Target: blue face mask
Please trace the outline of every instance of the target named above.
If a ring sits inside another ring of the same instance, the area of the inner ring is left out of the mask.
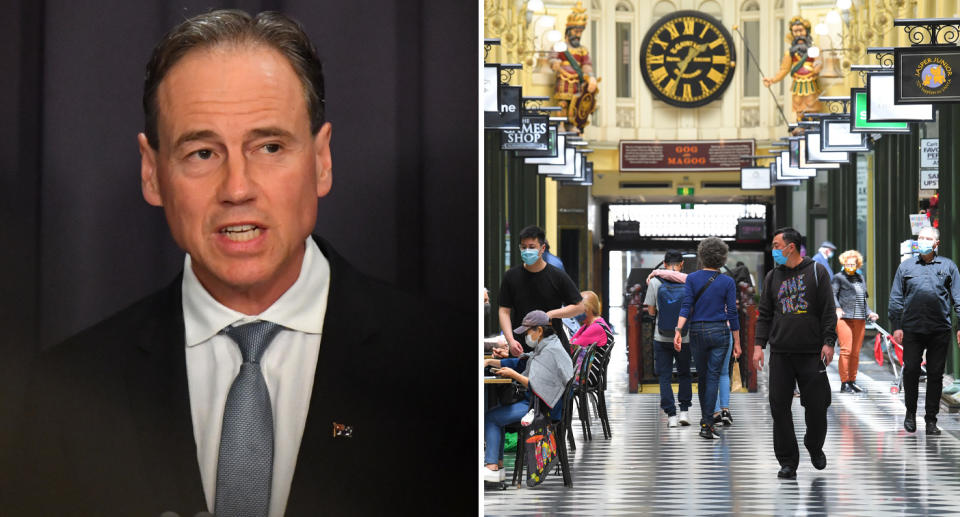
[[[521,259],[525,265],[531,266],[536,263],[539,257],[539,252],[535,249],[522,249],[521,252]]]
[[[934,241],[926,240],[918,240],[917,242],[918,246],[918,250],[921,255],[925,255],[929,254],[933,252],[933,245]]]
[[[778,265],[783,265],[787,262],[787,258],[783,254],[782,250],[778,249],[772,249],[772,255],[774,262]]]

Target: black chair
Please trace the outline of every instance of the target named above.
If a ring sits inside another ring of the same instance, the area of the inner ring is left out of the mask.
[[[562,401],[563,412],[561,420],[553,420],[554,432],[557,443],[559,461],[556,468],[562,473],[564,485],[568,487],[573,487],[567,450],[566,436],[571,423],[572,406],[574,397],[574,391],[573,387],[574,377],[571,378],[566,385]],[[505,427],[505,431],[518,433],[517,447],[512,481],[518,488],[522,485],[525,459],[525,448],[522,440],[523,428],[518,422]]]
[[[586,440],[592,440],[592,431],[590,425],[589,407],[587,386],[587,382],[591,368],[596,359],[598,347],[594,344],[589,346],[584,352],[584,358],[581,363],[579,371],[575,371],[574,400],[576,404],[583,435]],[[576,366],[576,357],[573,357],[574,363]],[[572,429],[569,434],[572,441]],[[575,451],[575,444],[573,448]]]
[[[612,431],[610,425],[606,406],[605,395],[607,376],[607,369],[615,342],[611,331],[605,327],[608,339],[606,346],[597,348],[596,357],[592,364],[589,372],[587,376],[587,381],[586,392],[594,406],[595,411],[600,419],[605,438],[608,439],[612,436]]]

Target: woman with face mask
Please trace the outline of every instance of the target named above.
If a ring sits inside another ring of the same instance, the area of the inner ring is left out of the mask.
[[[839,258],[842,270],[834,275],[832,283],[838,321],[837,326],[838,344],[840,349],[838,366],[841,382],[841,393],[859,393],[863,391],[855,382],[857,374],[860,351],[864,337],[866,320],[875,321],[879,316],[869,308],[867,301],[868,296],[865,281],[860,271],[863,264],[863,256],[857,250],[849,250],[842,253]]]
[[[535,309],[525,316],[520,327],[513,330],[517,334],[525,334],[526,344],[534,350],[516,358],[486,359],[483,365],[501,377],[509,378],[526,388],[524,399],[511,404],[498,406],[486,412],[484,420],[485,444],[485,467],[483,471],[484,481],[499,482],[505,478],[501,464],[503,456],[503,427],[518,422],[532,409],[533,396],[539,397],[543,406],[549,408],[548,415],[555,422],[562,417],[562,402],[564,388],[573,375],[573,365],[570,356],[555,333],[545,312]]]

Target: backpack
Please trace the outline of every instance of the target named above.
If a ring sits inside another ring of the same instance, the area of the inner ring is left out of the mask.
[[[678,320],[683,299],[685,292],[685,285],[681,283],[661,279],[661,284],[657,292],[657,326],[659,330],[660,337],[673,339]],[[681,334],[685,336],[688,329],[683,329]]]

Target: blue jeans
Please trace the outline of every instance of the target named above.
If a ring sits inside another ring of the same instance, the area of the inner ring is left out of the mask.
[[[719,390],[717,402],[715,408],[714,413],[720,412],[722,408],[729,408],[729,403],[731,387],[730,368],[730,362],[733,346],[733,338],[731,331],[729,344],[721,368],[721,373],[719,377],[718,390]]]
[[[654,340],[654,348],[655,370],[659,378],[660,386],[660,406],[668,416],[676,415],[676,409],[671,380],[674,360],[675,360],[678,374],[678,397],[681,411],[687,411],[691,405],[692,399],[691,377],[690,368],[691,359],[690,344],[684,342],[680,352],[676,352],[672,343],[661,342]]]
[[[486,412],[484,421],[485,433],[485,464],[496,464],[503,456],[503,427],[509,424],[519,422],[529,410],[531,406],[529,401],[524,400],[509,405],[496,407]]]
[[[713,409],[717,402],[718,387],[723,358],[728,348],[731,337],[726,321],[694,322],[690,323],[691,348],[698,375],[698,396],[701,412],[701,425],[713,425]]]

